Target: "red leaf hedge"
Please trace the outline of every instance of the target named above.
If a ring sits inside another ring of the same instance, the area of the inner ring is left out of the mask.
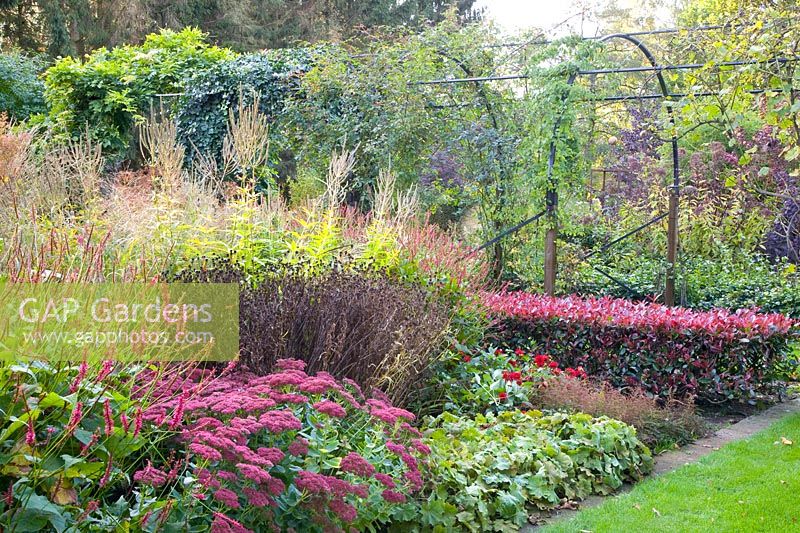
[[[503,342],[516,342],[531,339],[565,366],[581,366],[589,373],[607,380],[619,387],[637,385],[662,398],[694,396],[707,401],[750,400],[765,394],[773,394],[781,390],[776,371],[786,355],[788,341],[797,334],[797,322],[780,314],[760,314],[750,310],[700,312],[687,309],[611,298],[550,297],[519,292],[484,295],[485,304],[499,317],[497,336]]]

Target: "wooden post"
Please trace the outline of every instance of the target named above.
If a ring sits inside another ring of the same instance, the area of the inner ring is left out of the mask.
[[[547,295],[554,295],[555,291],[557,264],[556,237],[556,228],[552,225],[547,231],[545,237],[545,253],[544,260],[545,264],[544,281],[544,288]],[[554,224],[553,220],[550,224]]]
[[[670,187],[669,198],[668,225],[667,267],[665,283],[664,302],[667,306],[675,306],[675,266],[677,258],[678,242],[678,190],[676,186]]]
[[[544,287],[545,293],[551,296],[555,295],[557,266],[557,250],[556,246],[557,232],[557,193],[554,188],[547,192],[546,200],[548,227],[545,237],[544,274]]]

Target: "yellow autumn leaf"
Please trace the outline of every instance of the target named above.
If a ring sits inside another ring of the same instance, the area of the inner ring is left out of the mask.
[[[78,500],[77,492],[68,481],[62,478],[59,482],[57,482],[51,494],[51,500],[55,503],[59,505],[76,504]]]

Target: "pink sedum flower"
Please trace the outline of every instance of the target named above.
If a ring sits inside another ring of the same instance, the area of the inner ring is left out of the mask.
[[[313,408],[320,412],[336,418],[344,418],[346,415],[346,411],[342,406],[335,402],[326,399],[319,402],[313,404]]]
[[[340,468],[344,471],[357,475],[364,478],[370,478],[375,472],[375,467],[360,455],[354,452],[351,452],[341,460]]]
[[[311,493],[325,493],[330,492],[331,488],[325,476],[323,475],[308,471],[300,471],[293,481],[299,490],[304,490]]]
[[[278,359],[275,364],[276,368],[283,370],[297,370],[302,371],[305,369],[306,365],[305,361],[293,359]]]
[[[229,489],[225,488],[219,488],[214,493],[214,499],[220,502],[230,508],[237,509],[241,507],[238,499],[238,495],[233,491]]]
[[[392,490],[387,489],[382,492],[382,496],[384,500],[390,503],[403,503],[406,501],[406,497],[402,494]]]

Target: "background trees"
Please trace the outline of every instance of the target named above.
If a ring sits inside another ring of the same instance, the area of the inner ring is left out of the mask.
[[[181,29],[191,25],[209,33],[214,43],[242,51],[281,47],[304,41],[337,40],[350,37],[363,30],[380,26],[404,26],[421,29],[427,22],[440,22],[451,5],[463,20],[472,20],[480,16],[473,8],[474,0],[412,0],[400,3],[393,0],[362,2],[347,0],[136,0],[121,2],[102,0],[1,0],[0,5],[0,45],[17,47],[27,50],[46,51],[52,56],[74,54],[80,56],[100,47],[110,47],[126,43],[141,42],[148,33],[164,28]]]

